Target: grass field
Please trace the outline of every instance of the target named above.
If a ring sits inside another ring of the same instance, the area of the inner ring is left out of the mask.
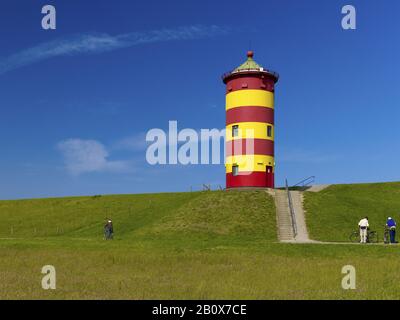
[[[400,223],[400,182],[394,182],[392,183],[358,184],[348,185],[333,185],[322,191],[317,193],[305,192],[305,206],[308,230],[313,239],[327,241],[349,241],[349,235],[352,231],[356,231],[359,220],[364,217],[368,216],[371,229],[377,231],[381,242],[383,239],[383,232],[387,217],[390,216]]]
[[[394,246],[326,245],[315,244],[299,245],[276,243],[275,209],[272,199],[263,191],[248,191],[244,192],[208,192],[90,197],[15,201],[0,201],[0,256],[0,299],[290,299],[397,299],[400,294],[400,284],[398,248]],[[44,291],[41,287],[41,267],[48,264],[54,265],[57,271],[57,290]],[[349,264],[357,269],[357,289],[346,291],[341,288],[342,267]],[[114,241],[103,241],[102,236],[102,227],[105,216],[113,218],[116,233]]]
[[[53,299],[386,299],[398,299],[400,291],[398,248],[372,246],[362,247],[355,245],[297,245],[268,243],[260,244],[256,247],[206,244],[201,248],[188,242],[179,245],[163,244],[159,246],[150,240],[132,244],[127,241],[107,243],[96,241],[91,242],[75,241],[66,244],[62,241],[37,241],[27,242],[12,241],[1,245],[1,265],[0,298],[5,299],[34,299],[38,298]],[[46,264],[55,265],[57,272],[57,290],[47,291],[41,289],[41,267]],[[341,288],[342,266],[352,264],[357,269],[357,290],[346,291]]]
[[[176,242],[185,241],[190,238],[195,241],[212,241],[216,239],[237,242],[264,240],[276,240],[276,232],[275,211],[272,198],[263,191],[255,192],[228,192],[217,191],[209,192],[175,193],[84,197],[12,201],[0,201],[0,218],[3,222],[0,226],[0,238],[35,239],[52,239],[57,238],[94,240],[103,239],[103,227],[106,217],[112,218],[116,234],[115,239],[136,241],[143,240],[167,241]]]

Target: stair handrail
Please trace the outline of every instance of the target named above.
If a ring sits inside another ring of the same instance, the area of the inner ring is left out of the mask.
[[[292,226],[294,237],[298,236],[297,235],[297,227],[295,213],[294,209],[291,195],[287,179],[286,180],[286,189],[288,200],[290,213],[292,222]]]
[[[295,187],[301,185],[304,187],[315,181],[316,176],[311,176],[307,178],[302,180],[296,184],[291,187]]]

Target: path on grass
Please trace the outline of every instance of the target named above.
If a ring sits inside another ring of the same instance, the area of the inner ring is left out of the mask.
[[[312,192],[319,192],[329,187],[331,185],[327,184],[324,184],[326,185],[316,185],[309,187],[311,188],[306,189],[307,191]]]
[[[282,240],[278,242],[280,243],[297,244],[307,244],[340,245],[354,245],[365,246],[382,245],[388,246],[391,244],[380,243],[372,243],[364,244],[348,242],[328,242],[311,240],[307,241],[286,240]],[[5,238],[0,238],[0,241],[14,241],[18,240],[23,241],[29,240],[30,241],[42,241],[55,240],[53,239],[47,239],[39,238],[41,239],[33,238],[17,238],[3,237]],[[69,238],[66,240],[71,241],[98,241],[102,239],[95,239],[73,238]],[[398,244],[392,244],[393,245],[397,245],[398,247]]]
[[[293,207],[295,214],[295,218],[297,229],[297,234],[295,238],[296,242],[305,242],[303,243],[311,242],[307,229],[305,215],[303,207],[303,192],[299,191],[290,191],[292,199]]]

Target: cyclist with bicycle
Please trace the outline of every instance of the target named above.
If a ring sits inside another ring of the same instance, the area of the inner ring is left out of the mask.
[[[392,244],[397,242],[395,240],[396,228],[396,224],[395,220],[390,217],[388,217],[386,225],[389,230],[390,239],[390,243]]]
[[[368,217],[364,217],[366,218],[361,219],[358,224],[360,233],[360,243],[367,243],[367,233],[369,226]]]

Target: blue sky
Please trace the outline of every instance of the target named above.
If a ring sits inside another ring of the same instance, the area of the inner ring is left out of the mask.
[[[287,177],[292,183],[314,174],[318,183],[344,183],[400,180],[399,159],[400,79],[399,2],[395,0],[343,1],[282,0],[244,1],[95,1],[31,1],[2,0],[0,15],[0,109],[0,199],[77,195],[178,191],[201,188],[202,183],[212,184],[214,188],[225,183],[224,165],[189,165],[149,166],[145,159],[145,133],[152,128],[167,129],[169,120],[177,120],[179,129],[225,128],[224,91],[221,74],[241,64],[249,47],[255,51],[255,60],[265,67],[279,72],[281,77],[276,89],[276,182],[281,186]],[[41,7],[50,3],[57,8],[57,29],[45,31],[41,27]],[[341,8],[348,3],[357,8],[357,30],[342,30],[341,25]]]

